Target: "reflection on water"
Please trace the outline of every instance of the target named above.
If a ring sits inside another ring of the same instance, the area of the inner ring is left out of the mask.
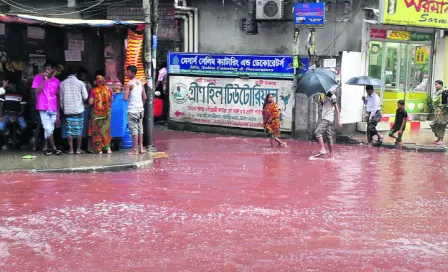
[[[270,148],[267,139],[243,138],[163,131],[158,133],[156,144],[159,151],[167,151],[169,158],[156,160],[152,169],[114,173],[72,174],[5,174],[0,176],[0,261],[7,271],[51,269],[55,271],[67,270],[81,271],[131,271],[138,269],[145,271],[197,271],[198,266],[204,271],[305,271],[369,271],[414,270],[443,271],[447,266],[448,235],[445,230],[448,223],[448,191],[447,156],[442,154],[425,154],[352,146],[338,146],[334,157],[311,161],[307,158],[319,149],[316,144],[291,141],[286,149]]]

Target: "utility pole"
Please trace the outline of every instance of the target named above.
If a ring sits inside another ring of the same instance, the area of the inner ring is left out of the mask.
[[[153,74],[153,70],[152,51],[152,27],[153,25],[151,0],[142,0],[142,4],[144,14],[144,18],[146,26],[144,33],[144,55],[145,73],[147,84],[146,90],[148,99],[145,105],[144,130],[145,140],[146,144],[150,151],[154,151],[154,86],[153,77],[155,77],[155,74]]]
[[[152,28],[153,26],[152,33],[152,62],[153,84],[153,88],[156,88],[155,87],[157,82],[157,61],[158,39],[158,21],[159,13],[158,15],[159,0],[152,0],[152,5],[153,3],[152,9],[153,13],[152,20]],[[154,89],[153,96],[153,100],[151,101],[154,101],[154,97],[155,89]],[[153,116],[153,110],[150,115]],[[164,101],[165,104],[168,101]]]
[[[308,50],[310,66],[311,67],[315,68],[317,66],[316,63],[316,32],[314,28],[311,28],[310,30],[309,39]]]
[[[300,46],[300,42],[299,38],[300,34],[300,26],[296,24],[294,24],[293,43],[293,47],[292,51],[293,53],[293,57],[294,75],[293,90],[297,91],[297,87],[299,78],[300,60],[300,51],[299,53]],[[300,116],[298,116],[299,111],[298,108],[299,99],[300,98],[296,97],[296,104],[295,102],[296,113],[293,117],[294,123],[293,138],[298,138],[300,124]],[[299,3],[299,0],[295,0],[294,2],[294,6],[295,8],[295,4]],[[294,7],[294,12],[296,12],[295,9]],[[297,97],[297,92],[296,95]]]

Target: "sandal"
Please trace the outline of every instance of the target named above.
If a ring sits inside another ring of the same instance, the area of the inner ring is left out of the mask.
[[[56,155],[60,155],[62,152],[62,151],[55,149],[57,150],[53,150],[52,153],[52,154]]]
[[[380,146],[383,142],[383,137],[380,137],[377,142]]]
[[[45,154],[43,155],[50,156],[54,153],[50,150],[46,150],[42,152]]]

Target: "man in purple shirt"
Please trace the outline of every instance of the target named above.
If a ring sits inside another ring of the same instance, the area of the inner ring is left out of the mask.
[[[36,108],[39,112],[42,124],[45,134],[44,154],[48,156],[53,154],[60,155],[61,151],[57,149],[54,143],[53,133],[55,128],[55,124],[60,124],[58,101],[60,81],[53,76],[56,65],[50,62],[45,63],[43,73],[36,75],[32,84],[32,88],[36,95],[37,100],[36,103]],[[48,145],[49,143],[52,149],[49,149]]]

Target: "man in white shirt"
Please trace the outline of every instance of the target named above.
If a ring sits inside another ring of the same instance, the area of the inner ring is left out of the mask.
[[[376,129],[377,124],[380,122],[382,116],[381,109],[381,101],[380,97],[376,94],[372,85],[366,85],[366,91],[368,95],[367,98],[363,96],[363,101],[366,106],[366,110],[368,115],[367,126],[367,136],[369,145],[373,145],[373,136],[377,135],[378,139],[378,145],[382,144],[383,138],[379,132]]]
[[[69,154],[75,154],[73,146],[73,138],[76,138],[77,142],[77,149],[76,154],[82,154],[81,146],[82,142],[82,136],[84,121],[84,101],[88,99],[88,94],[85,83],[76,78],[77,69],[73,67],[69,67],[68,72],[69,77],[60,84],[60,102],[61,108],[66,117],[67,138],[70,150],[69,149]]]
[[[315,132],[316,137],[321,147],[320,153],[315,156],[322,156],[327,153],[324,145],[324,141],[323,137],[326,136],[330,153],[334,152],[333,151],[333,129],[332,131],[335,116],[335,112],[338,120],[338,127],[342,127],[339,108],[337,102],[337,98],[334,92],[338,87],[338,85],[335,85],[326,93],[325,98],[319,97],[319,101],[322,106],[322,120],[319,124]]]

